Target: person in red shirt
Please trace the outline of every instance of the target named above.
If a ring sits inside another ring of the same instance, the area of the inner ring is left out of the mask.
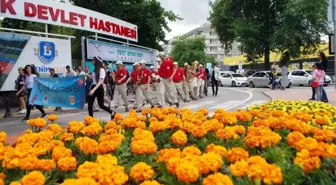
[[[160,76],[157,67],[152,66],[152,78],[153,86],[155,90],[156,94],[157,93],[159,108],[161,108],[165,106],[165,90],[163,82],[160,80]]]
[[[148,103],[150,103],[152,108],[154,108],[154,105],[151,98],[150,93],[150,89],[151,75],[152,77],[151,71],[147,68],[146,67],[146,62],[145,60],[141,60],[140,63],[140,67],[137,72],[138,75],[137,80],[137,84],[136,97],[139,107],[138,106],[138,110],[140,113],[142,106],[143,108],[143,97],[144,95]]]
[[[172,102],[169,103],[177,105],[175,106],[178,107],[179,107],[179,103],[177,97],[177,93],[173,80],[173,78],[176,72],[175,66],[174,66],[172,58],[168,58],[164,57],[162,58],[162,62],[159,69],[159,73],[163,83],[165,87],[165,89],[168,95],[168,100]]]
[[[138,62],[135,62],[133,65],[133,72],[132,70],[131,74],[126,83],[127,85],[131,80],[132,82],[133,91],[136,95],[136,89],[138,88],[137,81],[138,74],[137,72],[139,68],[139,66],[140,66]],[[133,109],[136,109],[134,110],[138,109],[138,103],[136,97],[135,100]]]
[[[177,62],[174,62],[176,72],[173,78],[173,81],[175,85],[176,90],[178,93],[182,98],[186,103],[186,101],[185,94],[183,90],[183,83],[185,82],[184,69],[179,67]]]
[[[126,83],[128,80],[127,75],[128,73],[126,69],[123,65],[122,61],[117,61],[116,66],[117,64],[117,70],[115,73],[111,73],[111,74],[114,79],[116,83],[116,85],[113,99],[111,105],[113,110],[117,106],[120,96],[120,94],[122,99],[123,99],[125,106],[125,111],[128,112],[128,108],[127,89],[127,83]]]
[[[196,97],[200,97],[202,98],[204,94],[204,87],[205,83],[206,73],[203,67],[203,65],[199,65],[198,70],[196,74],[196,76],[198,80],[197,86]]]

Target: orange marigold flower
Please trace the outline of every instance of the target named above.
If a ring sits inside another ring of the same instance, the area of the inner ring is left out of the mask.
[[[270,128],[262,126],[259,127],[250,127],[249,126],[247,136],[246,134],[245,144],[251,148],[255,148],[256,147],[264,149],[264,148],[275,145],[279,142],[280,142],[282,138],[281,137],[278,133],[273,132]]]
[[[180,146],[182,146],[186,144],[188,140],[187,136],[183,131],[179,130],[180,131],[176,131],[171,137],[172,142],[177,145]]]
[[[192,183],[197,181],[199,177],[199,172],[197,168],[191,163],[187,161],[183,160],[182,160],[176,168],[176,175],[179,181],[186,183]]]
[[[76,121],[70,121],[68,125],[68,131],[71,133],[75,134],[80,132],[85,126],[86,125],[82,122]]]
[[[236,134],[243,134],[241,135],[245,134],[246,130],[244,126],[242,125],[237,125],[233,126],[233,128]]]
[[[116,124],[116,122],[112,121],[108,122],[104,127],[104,131],[110,130],[111,129],[117,131],[121,129],[121,126]]]
[[[63,147],[55,147],[52,152],[52,158],[56,161],[57,161],[62,158],[67,157],[72,157],[72,151],[70,149]]]
[[[65,157],[58,160],[57,165],[59,169],[63,172],[75,170],[77,165],[77,162],[75,157]]]
[[[139,185],[162,185],[160,183],[155,180],[148,180],[143,182]]]
[[[233,185],[233,182],[228,175],[224,175],[221,173],[214,173],[216,174],[212,174],[203,179],[202,185],[216,185],[218,184],[223,185]]]
[[[77,179],[65,179],[63,183],[59,184],[62,185],[99,185],[94,179],[90,178],[81,178]]]
[[[93,162],[89,162],[87,161],[83,163],[83,164],[78,167],[77,172],[76,174],[78,178],[91,178],[97,181],[99,181],[102,175],[103,171],[100,166],[99,164]]]
[[[86,136],[87,136],[91,137],[96,136],[100,133],[101,133],[103,129],[99,123],[100,122],[94,122],[89,125],[83,128],[80,132],[82,134]]]
[[[230,165],[230,170],[231,174],[237,177],[242,177],[246,175],[248,170],[249,165],[246,160],[240,160],[242,161],[238,161],[233,164]]]
[[[44,185],[45,183],[45,178],[43,174],[41,173],[43,172],[37,171],[33,171],[29,173],[23,177],[21,181],[22,185]]]
[[[111,152],[113,152],[117,150],[121,144],[121,142],[119,141],[107,140],[109,141],[104,141],[99,143],[99,153],[102,154],[107,154]]]
[[[187,146],[189,147],[185,147],[182,152],[182,157],[184,157],[190,155],[200,156],[202,153],[197,147],[193,146]]]
[[[90,116],[86,116],[84,119],[85,124],[90,125],[94,123],[99,123],[99,120]]]
[[[34,119],[31,119],[27,121],[27,123],[28,125],[40,128],[42,128],[46,126],[46,120],[42,118],[38,118]]]
[[[61,140],[61,141],[65,142],[72,141],[74,139],[74,135],[71,133],[63,133],[60,138]]]
[[[150,179],[155,173],[152,167],[143,162],[140,162],[132,166],[130,173],[130,177],[138,181],[138,182],[142,182],[142,181]]]
[[[153,142],[145,140],[136,140],[138,141],[131,142],[131,147],[133,155],[134,154],[154,154],[156,152],[157,148],[156,144]]]
[[[156,132],[164,131],[170,128],[169,127],[169,126],[167,122],[163,121],[162,122],[156,121],[152,121],[154,122],[150,122],[149,129],[153,134],[158,133]]]
[[[328,130],[323,130],[319,129],[314,132],[314,137],[317,141],[321,142],[325,141],[326,142],[331,142],[335,140],[336,136],[332,131]]]
[[[110,154],[105,154],[107,155],[98,155],[96,162],[99,164],[104,165],[106,165],[110,167],[118,165],[118,159],[114,156]]]
[[[238,161],[247,159],[249,157],[249,153],[245,150],[243,148],[237,147],[233,147],[235,148],[230,149],[227,154],[227,160],[232,163]]]
[[[51,170],[56,168],[56,164],[54,160],[42,159],[40,161],[39,159],[36,165],[36,166],[38,170],[47,171]]]
[[[262,126],[269,127],[270,125],[269,121],[264,119],[258,119],[259,120],[255,120],[253,123],[253,126],[256,127],[258,127]]]
[[[81,151],[87,155],[92,154],[98,154],[99,150],[99,145],[97,141],[88,137],[80,137],[75,140],[75,144]]]
[[[302,133],[298,132],[294,131],[296,132],[292,132],[288,134],[287,139],[287,143],[291,146],[296,146],[297,144],[300,140],[305,138],[305,137]]]
[[[6,132],[2,131],[0,131],[0,141],[1,143],[5,143],[7,139],[7,135]]]
[[[38,158],[36,157],[27,157],[20,160],[20,169],[23,170],[36,170],[37,168]]]
[[[252,114],[246,111],[242,111],[238,113],[237,112],[236,116],[239,121],[243,122],[247,122],[251,121],[253,117]]]
[[[21,183],[19,182],[12,182],[8,185],[21,185]],[[1,183],[0,182],[0,184],[1,184]]]
[[[48,115],[48,120],[54,122],[58,120],[58,119],[57,115],[53,114],[49,114],[51,115]]]
[[[328,118],[319,116],[320,117],[315,118],[315,123],[319,125],[328,125],[330,121]]]
[[[302,168],[303,169],[305,173],[309,173],[314,170],[319,169],[321,164],[321,161],[319,157],[311,157],[309,151],[305,149],[301,150],[303,151],[297,153],[296,156],[296,158],[294,160],[294,164],[296,164]]]
[[[152,133],[151,131],[150,133],[150,131],[139,128],[136,128],[133,133],[134,137],[133,135],[132,142],[134,141],[141,140],[145,140],[153,142],[155,141],[155,139]]]
[[[53,135],[57,135],[63,132],[63,128],[57,124],[49,124],[48,126],[48,130],[52,131],[53,133]]]
[[[222,156],[222,157],[226,157],[227,153],[227,149],[225,147],[217,145],[211,144],[207,146],[206,151],[207,153],[212,152],[213,152]]]
[[[158,163],[159,162],[163,162],[167,163],[168,162],[170,158],[180,158],[182,153],[181,153],[180,149],[176,148],[165,148],[167,149],[163,149],[159,151]]]
[[[227,139],[236,139],[240,137],[236,134],[236,133],[234,128],[232,127],[227,127],[229,126],[225,127],[224,129],[219,129],[216,133],[216,137],[218,137],[218,138],[226,140]]]

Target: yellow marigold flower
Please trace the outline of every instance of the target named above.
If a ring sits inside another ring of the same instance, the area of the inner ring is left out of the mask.
[[[325,141],[326,142],[331,142],[335,140],[336,136],[332,131],[328,130],[323,130],[319,129],[314,132],[314,137],[317,141],[321,142]]]
[[[214,173],[216,174],[212,174],[203,179],[202,185],[216,185],[218,184],[223,185],[233,185],[233,182],[228,175],[224,175],[221,173]]]
[[[160,183],[155,180],[148,180],[143,182],[139,185],[162,185]]]
[[[28,125],[40,128],[42,128],[46,126],[46,120],[42,118],[38,118],[34,119],[31,119],[27,121],[27,123]]]
[[[242,135],[246,133],[246,130],[244,126],[242,125],[237,125],[233,126],[233,128],[236,134],[241,134]]]
[[[48,126],[48,130],[52,131],[53,133],[53,135],[57,135],[63,132],[63,128],[57,124],[49,124]]]
[[[6,132],[2,131],[0,131],[0,141],[1,143],[5,143],[7,139],[7,135]]]
[[[80,132],[85,126],[86,125],[82,122],[76,121],[70,121],[68,125],[68,131],[71,133],[75,134]]]
[[[245,160],[249,157],[249,153],[247,151],[242,148],[238,147],[233,147],[235,148],[230,149],[227,154],[227,160],[232,163],[237,162],[235,161]]]
[[[55,147],[52,152],[52,158],[56,161],[57,161],[62,158],[67,157],[72,157],[72,151],[70,149],[63,147]]]
[[[237,177],[242,177],[246,175],[248,170],[249,165],[246,160],[240,160],[242,161],[238,161],[233,164],[230,165],[230,170],[231,174]]]
[[[201,166],[197,166],[201,168],[198,169],[202,169],[203,167],[203,170],[199,170],[200,173],[202,174],[206,174],[210,172],[217,172],[222,167],[223,159],[222,161],[222,156],[213,152],[209,152],[211,153],[206,153],[201,156],[200,158],[202,162],[200,165],[202,165],[202,168]],[[206,170],[205,169],[204,173],[200,172],[204,170],[204,167]]]
[[[111,167],[107,167],[103,169],[102,176],[99,180],[100,185],[110,185],[112,184],[117,185],[121,185],[125,184],[128,180],[129,179],[125,171],[124,167],[118,166],[115,166]]]
[[[176,168],[176,175],[179,181],[186,183],[192,183],[197,181],[199,177],[199,172],[197,168],[191,163],[187,161],[183,160],[182,160]]]
[[[118,165],[118,161],[116,157],[111,155],[112,154],[108,154],[104,155],[98,155],[96,162],[99,164],[104,165],[106,165],[112,167],[110,166],[114,166]]]
[[[108,141],[115,141],[121,143],[125,140],[125,136],[122,134],[118,133],[114,133],[106,134],[108,133],[105,133],[101,134],[101,135],[99,139],[99,142]]]
[[[309,137],[305,138],[304,138],[298,141],[298,143],[296,144],[296,148],[299,152],[300,151],[304,149],[307,149],[309,151],[317,148],[318,147],[318,143],[316,139]]]
[[[37,170],[46,171],[48,171],[56,168],[56,164],[54,160],[42,159],[40,161],[39,159],[36,165],[37,169]]]
[[[294,131],[296,132],[292,132],[288,134],[287,139],[287,143],[291,146],[296,146],[297,144],[300,140],[305,138],[305,137],[302,133],[298,132]]]
[[[168,159],[167,164],[167,169],[170,173],[175,174],[176,174],[176,169],[177,167],[180,163],[181,159],[176,157],[172,157]]]
[[[179,158],[181,157],[181,153],[180,149],[176,148],[166,148],[168,149],[163,149],[159,151],[158,163],[159,162],[163,162],[167,163],[170,158]]]
[[[281,168],[280,168],[273,164],[267,164],[265,169],[264,167],[265,172],[265,176],[263,178],[263,182],[266,184],[281,184],[283,182],[283,178]]]
[[[20,160],[20,169],[23,170],[36,170],[37,168],[38,158],[36,157],[26,157],[28,158],[24,158]]]
[[[294,164],[296,164],[302,168],[303,169],[305,173],[309,173],[314,170],[319,169],[321,164],[321,161],[319,157],[311,157],[309,151],[305,149],[301,150],[303,151],[297,153],[296,156],[296,158],[294,160]]]
[[[91,178],[97,181],[101,178],[103,171],[100,166],[99,164],[93,162],[89,162],[87,161],[78,167],[77,172],[76,174],[78,178]]]
[[[158,133],[156,132],[164,131],[170,128],[169,127],[169,126],[167,122],[163,121],[162,122],[156,121],[152,121],[154,122],[150,122],[149,129],[153,134]]]
[[[116,122],[112,121],[108,122],[104,127],[104,131],[110,130],[111,129],[117,131],[121,129],[121,126],[116,124]]]
[[[172,142],[177,145],[180,146],[182,146],[186,144],[188,140],[187,136],[183,131],[179,130],[180,131],[175,132],[171,137]]]
[[[74,135],[71,133],[63,133],[60,137],[61,141],[65,142],[72,141],[74,139]]]
[[[54,122],[58,120],[58,119],[57,115],[53,114],[49,114],[51,115],[48,115],[48,120]]]
[[[75,157],[65,157],[60,159],[59,159],[57,163],[58,168],[63,172],[75,170],[77,165],[77,162]]]
[[[334,144],[330,144],[329,146],[328,144],[327,151],[327,157],[332,158],[336,158],[336,145]]]
[[[90,116],[86,116],[84,119],[85,124],[90,125],[94,123],[99,123],[99,120]]]
[[[228,127],[228,126],[223,129],[218,130],[216,133],[216,137],[218,137],[218,138],[226,140],[227,139],[236,139],[240,137],[236,134],[236,133],[234,128],[232,127]]]
[[[99,123],[100,122],[92,122],[92,123],[81,130],[80,133],[86,136],[87,136],[91,137],[96,136],[100,133],[101,133],[103,129]]]
[[[227,153],[227,149],[225,147],[217,145],[211,144],[207,146],[206,151],[207,153],[212,152],[213,152],[222,156],[222,157],[226,157]]]
[[[152,133],[151,131],[150,133],[150,131],[139,128],[136,128],[133,133],[134,137],[133,135],[132,142],[134,141],[141,140],[145,140],[153,142],[155,141],[155,139]]]
[[[98,154],[99,150],[99,145],[97,141],[88,137],[80,137],[75,140],[75,144],[83,153],[87,155],[92,154]]]
[[[145,140],[136,140],[138,141],[131,142],[131,147],[133,155],[134,154],[154,154],[156,152],[157,148],[156,144],[153,142]]]
[[[182,152],[182,157],[184,157],[188,155],[192,155],[199,156],[203,153],[196,147],[194,146],[187,146],[189,147],[185,147]]]
[[[43,174],[41,173],[43,172],[37,171],[33,171],[29,173],[23,177],[21,181],[22,185],[44,185],[45,183],[45,178]]]
[[[130,177],[138,181],[139,182],[141,182],[145,180],[151,179],[152,177],[155,173],[152,167],[143,162],[140,162],[132,166],[130,173]]]
[[[19,182],[12,182],[8,185],[21,185],[21,183]]]

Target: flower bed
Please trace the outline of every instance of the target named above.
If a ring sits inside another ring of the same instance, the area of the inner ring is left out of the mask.
[[[336,119],[336,108],[322,103],[276,101],[261,106],[251,107],[249,111],[227,112],[219,109],[209,118],[207,110],[202,109],[194,113],[190,110],[184,109],[165,108],[161,109],[156,108],[143,110],[141,115],[137,115],[135,111],[130,111],[127,118],[117,114],[114,120],[106,123],[91,117],[85,117],[84,121],[71,121],[65,129],[54,123],[58,117],[54,115],[49,116],[50,125],[43,119],[33,119],[26,122],[33,127],[18,138],[15,146],[6,146],[6,133],[0,132],[0,153],[1,167],[0,184],[23,185],[61,184],[66,185],[120,185],[127,184],[156,185],[160,184],[173,185],[193,184],[212,185],[229,185],[234,184],[247,185],[260,184],[311,185],[323,184],[330,185],[335,183],[336,153],[334,126]]]

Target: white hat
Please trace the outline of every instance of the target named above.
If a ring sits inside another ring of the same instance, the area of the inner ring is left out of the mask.
[[[163,52],[159,52],[160,57],[161,56],[165,56],[165,53]]]
[[[156,59],[157,61],[161,61],[161,58],[157,57]]]
[[[193,62],[198,64],[200,62],[197,61],[195,61]]]
[[[139,63],[140,64],[146,64],[146,62],[143,58]]]
[[[116,64],[119,65],[123,65],[123,62],[121,61],[117,61]]]
[[[203,67],[202,63],[201,65],[200,63],[199,67]]]
[[[136,62],[132,65],[134,66],[139,65],[139,64],[140,63]]]
[[[178,62],[175,62],[172,64],[177,65],[178,65]]]
[[[190,64],[186,63],[185,62],[184,66],[188,66]]]
[[[156,68],[154,66],[150,66],[151,70],[152,69]]]

